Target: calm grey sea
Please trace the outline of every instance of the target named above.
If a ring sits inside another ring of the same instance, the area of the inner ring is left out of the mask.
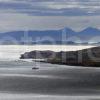
[[[59,65],[55,65],[44,63],[29,62],[29,61],[14,60],[12,61],[0,61],[0,100],[34,100],[54,100],[52,99],[61,100],[99,100],[100,88],[100,69],[98,68],[87,68],[72,66]],[[32,67],[39,67],[39,69],[37,70],[32,70]]]

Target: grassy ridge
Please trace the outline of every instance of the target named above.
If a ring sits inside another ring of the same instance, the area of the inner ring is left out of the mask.
[[[37,51],[27,52],[23,54],[22,54],[20,58],[23,59],[45,59],[45,62],[56,64],[63,64],[68,65],[83,66],[89,66],[100,67],[100,47],[93,47],[95,48],[91,48],[77,51],[64,52],[60,52],[46,51]]]

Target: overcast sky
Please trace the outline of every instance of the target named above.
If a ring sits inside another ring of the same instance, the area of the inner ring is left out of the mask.
[[[100,28],[100,0],[0,0],[0,32],[18,30],[44,30],[57,29],[61,29],[65,27],[69,27],[73,29],[78,31],[90,26],[93,27]]]

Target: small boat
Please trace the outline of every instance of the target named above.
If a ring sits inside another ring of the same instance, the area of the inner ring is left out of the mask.
[[[33,67],[32,70],[36,70],[40,68],[37,67]]]

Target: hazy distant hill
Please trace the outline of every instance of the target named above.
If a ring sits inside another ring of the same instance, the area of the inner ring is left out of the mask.
[[[85,44],[87,44],[89,42],[100,42],[99,39],[100,41],[99,36],[100,38],[100,30],[95,28],[89,27],[79,32],[76,32],[69,28],[65,28],[63,32],[63,30],[55,30],[39,31],[27,31],[29,32],[21,31],[14,31],[10,32],[0,33],[0,41],[1,41],[0,43],[7,44],[12,44],[12,40],[14,42],[16,42],[17,40],[18,44],[27,44],[25,43],[32,44],[40,43],[45,44],[52,44],[52,42],[55,43],[56,41],[56,44],[75,44],[79,42],[81,42]],[[97,37],[99,38],[94,40],[93,39],[95,37]],[[91,39],[94,41],[90,41]],[[79,41],[80,40],[82,41]]]

